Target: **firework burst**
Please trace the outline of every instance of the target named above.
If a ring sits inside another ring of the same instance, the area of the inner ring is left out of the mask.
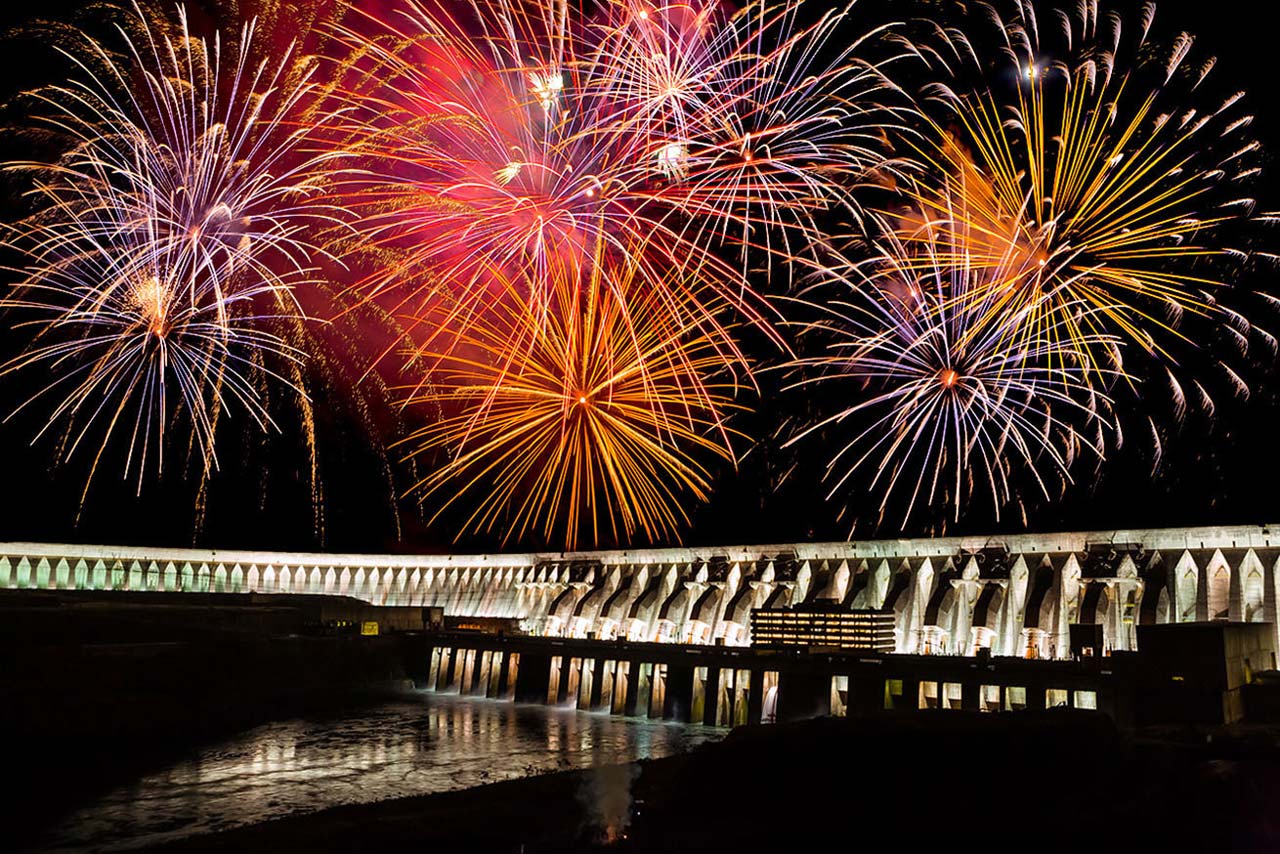
[[[1244,189],[1256,170],[1256,143],[1245,136],[1252,118],[1240,111],[1241,93],[1212,97],[1205,82],[1214,61],[1192,62],[1190,36],[1182,35],[1166,53],[1147,43],[1155,6],[1145,6],[1134,45],[1124,42],[1119,14],[1100,15],[1097,2],[1077,3],[1074,18],[1062,13],[1054,19],[1072,59],[1051,59],[1033,3],[1018,1],[1011,17],[983,6],[1002,34],[1001,52],[1018,77],[1010,95],[993,86],[971,95],[944,84],[932,92],[947,109],[943,118],[927,122],[926,142],[918,147],[927,176],[910,193],[912,206],[923,219],[964,221],[963,231],[953,236],[951,251],[980,266],[1009,268],[1009,279],[990,283],[1003,294],[992,309],[1014,301],[1013,313],[1024,313],[1023,334],[1038,338],[1050,331],[1069,339],[1086,367],[1100,371],[1119,351],[1108,342],[1112,338],[1170,365],[1171,345],[1191,343],[1178,326],[1186,315],[1209,317],[1216,323],[1249,324],[1219,303],[1222,262],[1246,256],[1229,244],[1227,224],[1249,218],[1255,205]],[[978,50],[956,31],[948,33],[953,56],[975,56]],[[1118,56],[1131,54],[1145,58],[1127,66]]]
[[[917,515],[948,515],[957,522],[973,502],[987,502],[997,519],[1008,504],[1021,502],[1018,484],[1027,483],[1047,498],[1070,479],[1069,468],[1082,451],[1101,457],[1099,433],[1110,401],[1092,389],[1072,343],[1053,325],[1029,334],[1027,306],[1001,299],[999,284],[1018,274],[1005,259],[957,257],[957,235],[966,236],[966,219],[926,221],[906,240],[892,231],[866,261],[837,261],[822,271],[818,288],[840,294],[823,302],[823,317],[808,327],[810,336],[825,342],[824,352],[792,363],[803,373],[796,385],[820,390],[823,399],[851,400],[788,441],[791,445],[813,434],[835,435],[853,421],[851,438],[839,438],[826,470],[832,500],[845,495],[854,476],[868,473],[866,488],[880,496],[880,518],[901,511],[903,528]]]
[[[5,372],[45,370],[48,380],[23,406],[51,402],[47,431],[61,431],[66,458],[85,447],[94,460],[88,481],[113,439],[127,444],[124,477],[163,469],[165,447],[175,424],[188,426],[187,445],[203,475],[216,465],[214,438],[219,421],[239,409],[261,428],[271,426],[263,391],[268,384],[290,389],[306,405],[296,364],[302,353],[291,341],[303,319],[293,291],[314,281],[314,261],[323,255],[307,232],[340,221],[343,209],[322,199],[321,188],[342,152],[308,150],[308,125],[294,122],[315,89],[305,63],[288,52],[269,61],[252,62],[253,24],[245,25],[236,50],[196,38],[182,13],[173,32],[136,8],[119,32],[124,50],[115,54],[102,43],[86,41],[72,58],[80,72],[70,83],[35,92],[42,124],[66,143],[66,153],[53,163],[10,163],[6,168],[30,176],[35,213],[5,231],[4,246],[21,253],[20,280],[3,304],[34,336],[28,350],[2,367]]]
[[[700,295],[728,305],[749,322],[768,329],[774,315],[733,254],[753,246],[785,258],[811,244],[814,212],[853,205],[852,185],[885,161],[883,124],[888,114],[875,99],[889,88],[876,66],[851,61],[853,47],[832,46],[842,14],[825,15],[813,26],[796,25],[799,3],[777,8],[754,2],[732,16],[718,3],[651,5],[612,0],[589,14],[563,3],[499,0],[454,6],[409,0],[393,16],[368,16],[339,30],[350,54],[341,73],[346,101],[353,107],[349,131],[367,156],[373,180],[353,200],[362,209],[361,245],[381,251],[363,291],[405,314],[434,319],[419,337],[428,341],[438,329],[467,325],[486,303],[486,293],[532,269],[530,300],[545,299],[547,272],[557,264],[577,265],[602,253],[631,256],[615,268],[637,267],[659,293],[651,309],[682,315],[672,320],[718,338],[729,362],[741,359],[717,312],[706,310]],[[457,307],[447,323],[438,324],[440,300]],[[619,298],[625,288],[604,280]]]
[[[502,533],[505,541],[536,533],[572,549],[579,539],[629,541],[639,534],[652,541],[674,533],[687,523],[686,500],[707,500],[711,478],[704,463],[731,456],[731,432],[723,420],[731,406],[731,390],[706,381],[720,363],[713,345],[690,326],[672,326],[633,265],[623,271],[594,264],[554,267],[548,302],[529,303],[527,280],[508,281],[502,299],[449,343],[447,351],[427,355],[415,350],[414,360],[429,359],[430,385],[415,382],[409,404],[430,409],[439,417],[406,441],[417,455],[447,448],[451,458],[414,488],[423,500],[442,496],[437,516],[455,504],[466,505],[465,531]]]

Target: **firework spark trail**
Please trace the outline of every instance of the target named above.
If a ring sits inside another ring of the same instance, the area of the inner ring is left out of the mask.
[[[1070,340],[1083,363],[1097,371],[1132,349],[1171,366],[1170,344],[1193,344],[1178,327],[1185,315],[1208,317],[1217,324],[1249,324],[1242,314],[1226,311],[1215,292],[1225,286],[1211,266],[1215,260],[1241,259],[1247,254],[1228,245],[1225,225],[1249,218],[1255,203],[1242,190],[1256,170],[1250,160],[1257,144],[1244,136],[1252,118],[1239,112],[1240,93],[1215,100],[1201,89],[1213,61],[1194,66],[1189,58],[1190,38],[1183,36],[1157,65],[1148,59],[1126,66],[1119,57],[1122,19],[1117,15],[1100,16],[1097,4],[1080,3],[1073,16],[1058,19],[1072,58],[1047,62],[1033,5],[1019,1],[1011,18],[988,6],[987,17],[1007,35],[1003,51],[1021,75],[1015,98],[1002,97],[992,88],[972,94],[942,83],[931,91],[946,108],[943,120],[926,119],[926,141],[916,148],[927,169],[909,197],[922,218],[965,220],[967,245],[954,247],[979,264],[1002,265],[1011,244],[1023,260],[1009,282],[991,282],[1004,296],[1029,310],[1022,332],[1038,338],[1050,330]],[[949,31],[954,56],[977,55],[962,33]],[[1148,6],[1134,56],[1144,50],[1154,6]]]
[[[612,0],[587,13],[563,3],[487,0],[458,4],[405,0],[389,12],[363,13],[334,31],[349,51],[337,74],[351,117],[343,132],[368,163],[369,180],[350,200],[361,213],[358,240],[375,259],[358,293],[389,308],[406,330],[407,405],[438,410],[443,418],[411,439],[418,453],[448,448],[454,459],[416,486],[422,497],[447,494],[444,507],[475,499],[467,529],[552,533],[562,523],[567,537],[668,536],[688,519],[676,495],[705,498],[709,475],[691,455],[733,456],[727,402],[736,383],[752,383],[753,363],[741,351],[735,326],[745,321],[781,344],[759,270],[793,265],[817,240],[815,216],[836,209],[859,215],[853,189],[888,162],[886,123],[898,116],[880,100],[893,91],[878,65],[855,58],[878,32],[837,45],[848,9],[800,25],[800,4],[751,3],[734,13],[713,2],[642,4]],[[571,401],[584,372],[604,372],[587,387],[610,390],[605,408]]]
[[[216,464],[214,439],[219,421],[238,408],[262,429],[273,425],[262,393],[266,384],[278,384],[303,397],[296,365],[303,352],[290,340],[304,318],[293,291],[315,282],[315,263],[326,255],[307,233],[343,221],[344,209],[324,197],[323,184],[340,170],[341,150],[314,151],[308,143],[309,125],[295,121],[317,88],[290,50],[270,61],[252,62],[253,23],[246,25],[234,50],[193,37],[182,9],[173,35],[137,7],[119,31],[125,51],[117,57],[103,44],[86,39],[79,52],[65,52],[79,70],[70,83],[34,92],[42,123],[67,142],[67,152],[54,163],[9,163],[6,168],[31,176],[34,214],[4,231],[3,245],[21,253],[20,280],[2,306],[33,332],[29,350],[0,367],[3,372],[46,370],[50,379],[18,409],[53,401],[47,430],[63,432],[62,456],[96,441],[86,489],[114,437],[128,444],[123,478],[135,471],[139,489],[153,459],[162,471],[169,429],[185,418],[191,431],[188,442],[203,478]]]
[[[555,265],[547,304],[535,305],[528,300],[528,281],[506,281],[507,294],[442,352],[430,354],[435,366],[431,388],[416,387],[410,405],[438,408],[444,415],[405,440],[415,455],[447,448],[452,458],[413,488],[424,502],[444,492],[436,517],[456,504],[466,503],[465,530],[504,534],[504,541],[535,533],[572,549],[580,538],[629,541],[639,534],[651,540],[671,535],[688,523],[686,499],[707,500],[711,479],[704,462],[733,456],[724,416],[733,404],[727,390],[708,383],[703,374],[719,364],[712,344],[692,328],[670,324],[669,314],[653,309],[656,297],[636,276],[637,268],[610,270],[599,264]],[[614,283],[606,289],[598,281],[607,275]]]
[[[751,3],[730,15],[718,4],[646,7],[643,19],[633,12],[612,27],[601,51],[602,72],[595,76],[608,99],[619,104],[624,130],[647,139],[646,162],[655,165],[665,181],[636,188],[641,202],[682,213],[688,222],[683,238],[700,249],[726,241],[789,259],[813,242],[814,215],[839,209],[857,218],[861,211],[855,192],[860,183],[888,168],[884,140],[901,116],[889,103],[894,87],[882,70],[899,57],[888,56],[875,63],[859,58],[862,51],[892,27],[883,27],[846,41],[851,7],[828,11],[812,24],[799,24],[803,4]]]
[[[1028,307],[1002,300],[991,285],[1015,274],[1004,266],[955,256],[968,223],[966,219],[927,221],[909,242],[890,230],[868,259],[834,263],[818,273],[820,290],[836,289],[841,295],[823,302],[824,317],[810,325],[809,333],[828,343],[822,354],[796,360],[791,366],[802,373],[794,386],[818,389],[824,397],[842,400],[840,388],[855,387],[854,401],[812,424],[788,441],[789,446],[818,433],[828,434],[850,420],[858,421],[851,438],[841,439],[827,466],[830,499],[843,497],[853,476],[870,470],[868,488],[881,494],[880,518],[901,510],[903,528],[918,514],[929,514],[944,506],[957,522],[973,500],[983,494],[997,518],[1008,504],[1021,501],[1017,484],[1025,480],[1049,498],[1051,476],[1070,482],[1069,468],[1081,451],[1102,456],[1100,432],[1111,401],[1090,386],[1088,370],[1079,365],[1068,342],[1050,326],[1037,336],[1026,333]]]
[[[850,36],[851,5],[812,16],[801,2],[603,2],[582,8],[561,0],[389,0],[389,11],[318,12],[335,51],[320,83],[315,59],[289,48],[257,61],[251,24],[232,47],[193,38],[181,9],[175,29],[135,7],[121,56],[86,40],[73,82],[36,92],[43,126],[69,142],[59,161],[6,165],[30,178],[36,214],[4,231],[3,247],[22,253],[18,285],[1,304],[30,329],[34,343],[0,372],[49,372],[47,385],[18,408],[49,402],[63,457],[89,447],[95,472],[114,436],[125,445],[124,476],[142,478],[181,423],[204,476],[216,465],[214,433],[233,410],[270,429],[266,392],[288,390],[310,421],[302,364],[309,349],[298,288],[323,287],[316,266],[343,258],[355,269],[351,309],[396,319],[404,406],[439,416],[403,441],[410,460],[449,456],[412,491],[465,518],[465,530],[565,541],[669,537],[689,522],[685,502],[708,497],[711,463],[736,457],[728,416],[756,367],[741,347],[744,326],[784,347],[771,275],[811,271],[819,284],[796,300],[822,312],[805,337],[830,348],[789,364],[825,400],[849,385],[856,391],[791,442],[866,418],[829,461],[832,499],[866,473],[883,518],[901,506],[905,520],[944,508],[956,520],[980,493],[998,516],[1027,484],[1045,497],[1082,454],[1101,457],[1113,393],[1135,366],[1167,378],[1179,405],[1195,395],[1212,411],[1209,391],[1175,363],[1197,344],[1182,323],[1206,318],[1242,349],[1263,332],[1223,300],[1218,264],[1246,257],[1225,242],[1230,227],[1254,217],[1242,188],[1258,172],[1239,93],[1212,100],[1188,35],[1151,62],[1149,6],[1136,27],[1088,0],[1042,27],[1030,0],[1011,0],[978,13],[1022,81],[1006,93],[979,61],[981,36],[934,24],[932,45],[901,39],[886,52],[884,30]],[[914,114],[885,73],[904,55],[946,71]],[[856,247],[833,253],[824,234],[838,216],[859,232]],[[870,183],[902,201],[898,210],[868,210],[861,202]],[[336,224],[353,224],[345,241],[321,245]],[[984,76],[975,88],[958,82],[970,64]],[[1045,61],[1056,33],[1067,58]]]
[[[775,315],[746,277],[747,261],[737,266],[720,251],[726,245],[758,248],[789,259],[792,248],[812,244],[815,211],[854,206],[850,186],[885,161],[883,123],[890,114],[874,100],[890,87],[874,65],[852,62],[851,54],[862,42],[819,60],[845,15],[832,13],[813,26],[796,26],[799,3],[776,7],[755,3],[730,16],[716,3],[660,6],[607,2],[592,20],[566,6],[516,0],[478,1],[459,7],[405,1],[394,18],[372,14],[338,32],[351,49],[345,95],[355,107],[351,135],[362,139],[379,178],[357,197],[364,210],[362,242],[403,253],[366,281],[366,293],[389,298],[401,312],[425,314],[442,289],[462,313],[445,326],[466,326],[492,280],[534,267],[533,291],[558,256],[593,257],[601,244],[611,253],[631,253],[655,288],[671,288],[656,306],[718,337],[727,363],[742,360],[735,342],[697,295],[706,294],[766,329]]]

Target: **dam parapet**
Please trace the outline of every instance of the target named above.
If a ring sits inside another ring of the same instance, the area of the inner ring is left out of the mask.
[[[510,633],[566,638],[746,647],[752,643],[751,612],[835,602],[843,609],[891,613],[893,653],[1007,657],[1066,660],[1072,656],[1072,626],[1097,626],[1099,654],[1136,651],[1140,625],[1223,621],[1272,625],[1272,647],[1280,646],[1276,631],[1277,580],[1280,576],[1280,527],[1266,525],[1155,529],[615,551],[465,555],[400,555],[263,552],[0,542],[0,589],[72,590],[345,596],[378,606],[439,608],[445,620],[507,621]]]

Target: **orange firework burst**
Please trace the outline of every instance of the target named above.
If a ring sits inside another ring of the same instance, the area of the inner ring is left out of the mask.
[[[707,375],[723,363],[712,342],[692,327],[673,325],[630,261],[619,271],[607,262],[556,266],[548,283],[549,301],[533,304],[527,299],[528,281],[508,280],[503,297],[440,352],[430,355],[430,382],[415,383],[416,394],[407,402],[437,410],[441,417],[406,440],[415,445],[414,455],[447,448],[451,459],[415,486],[422,498],[445,496],[436,515],[460,501],[469,507],[466,530],[503,533],[505,540],[521,538],[533,530],[572,549],[580,539],[630,539],[639,533],[652,541],[675,532],[688,521],[686,499],[706,500],[711,480],[703,462],[731,456],[730,433],[723,420],[731,404],[731,389],[706,382]]]

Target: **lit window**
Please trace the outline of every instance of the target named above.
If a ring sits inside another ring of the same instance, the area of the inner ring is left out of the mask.
[[[1095,691],[1088,691],[1078,690],[1074,692],[1074,707],[1084,709],[1097,709],[1097,696]]]
[[[939,704],[939,687],[937,682],[927,681],[921,681],[919,689],[919,699],[918,708],[922,709],[929,708],[938,708]]]
[[[1005,688],[1005,709],[1009,711],[1023,710],[1026,706],[1026,688],[1023,686],[1010,686]]]
[[[903,683],[901,679],[886,679],[885,686],[884,709],[891,710],[897,707],[901,701],[903,693]]]

